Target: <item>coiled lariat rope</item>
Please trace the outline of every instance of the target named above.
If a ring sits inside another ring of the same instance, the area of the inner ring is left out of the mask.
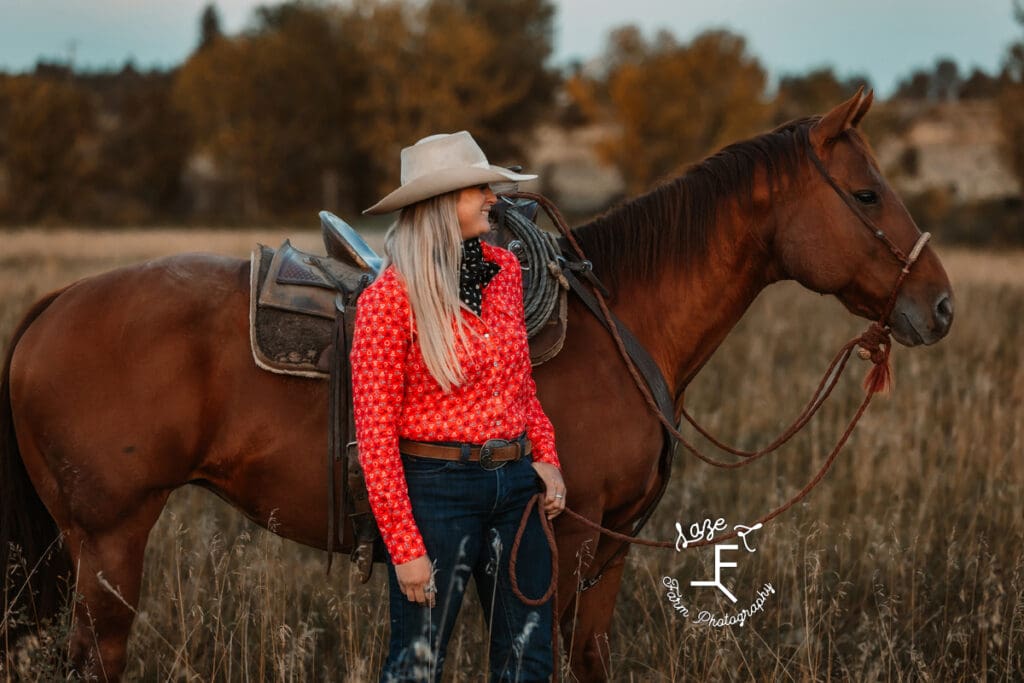
[[[527,335],[531,337],[546,324],[557,304],[560,288],[568,289],[569,285],[561,271],[559,263],[559,250],[554,236],[539,229],[533,222],[510,206],[505,209],[503,222],[516,240],[509,244],[509,249],[516,253],[527,272],[524,278],[524,307]]]

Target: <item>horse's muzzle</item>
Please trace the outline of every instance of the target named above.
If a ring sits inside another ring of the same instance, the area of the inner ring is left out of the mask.
[[[893,338],[898,342],[906,346],[931,345],[941,340],[949,333],[954,317],[954,305],[951,293],[944,290],[925,306],[905,296],[899,296],[889,320]]]

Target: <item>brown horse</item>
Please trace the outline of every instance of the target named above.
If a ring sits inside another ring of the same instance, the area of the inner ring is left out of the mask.
[[[322,548],[327,524],[323,461],[326,439],[327,383],[259,371],[251,359],[248,331],[249,262],[216,256],[184,254],[87,278],[37,303],[14,334],[3,373],[0,561],[6,561],[8,541],[20,545],[31,568],[61,531],[64,547],[48,574],[36,572],[37,610],[53,609],[58,575],[75,576],[81,597],[71,648],[79,667],[113,680],[122,673],[133,612],[101,584],[99,574],[133,606],[138,602],[146,540],[171,491],[189,482],[212,490],[263,525],[274,511],[277,534]],[[611,308],[649,350],[664,374],[679,409],[685,388],[764,286],[791,278],[815,292],[835,294],[852,313],[869,318],[881,315],[902,266],[846,203],[853,202],[901,249],[908,252],[921,233],[882,175],[857,127],[872,99],[859,93],[824,116],[794,122],[769,133],[731,146],[690,169],[685,175],[574,231],[611,294]],[[562,354],[535,371],[540,397],[555,426],[571,508],[607,526],[625,530],[659,491],[663,429],[647,408],[603,326],[575,299]],[[908,345],[935,343],[947,333],[953,316],[950,284],[936,255],[927,248],[901,289],[887,322],[898,342]],[[570,663],[580,680],[603,680],[608,657],[607,636],[625,560],[619,555],[590,590],[578,594],[579,605],[562,604],[562,630],[576,629]],[[555,528],[561,557],[559,595],[574,595],[576,552],[588,541],[597,568],[619,548],[563,515]],[[820,158],[845,199],[814,166],[811,150]],[[3,584],[0,594],[13,595],[18,587]]]

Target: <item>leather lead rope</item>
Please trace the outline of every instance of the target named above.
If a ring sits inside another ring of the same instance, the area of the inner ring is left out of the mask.
[[[510,553],[509,564],[509,577],[513,593],[520,601],[529,606],[540,606],[553,599],[552,614],[552,633],[551,640],[553,663],[552,681],[556,683],[560,680],[560,660],[558,648],[558,625],[556,621],[559,614],[557,589],[558,579],[558,550],[550,520],[548,520],[543,507],[545,493],[537,493],[527,501]],[[523,594],[519,587],[516,571],[519,549],[522,537],[529,520],[529,516],[535,507],[537,511],[542,528],[548,543],[551,555],[551,580],[544,594],[537,598],[531,598]]]

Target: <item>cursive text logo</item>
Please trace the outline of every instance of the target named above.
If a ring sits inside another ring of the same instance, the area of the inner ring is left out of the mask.
[[[666,597],[672,605],[673,609],[684,617],[687,617],[689,614],[688,610],[682,602],[682,597],[678,580],[672,577],[666,576],[662,580],[664,586],[668,589]]]
[[[724,518],[718,518],[713,522],[708,518],[699,523],[692,523],[688,528],[689,537],[680,522],[675,523],[677,534],[675,545],[676,552],[680,552],[691,544],[703,541],[713,541],[716,533],[723,531],[728,527]],[[733,529],[744,544],[745,548],[748,552],[756,552],[756,548],[751,548],[747,540],[749,534],[762,528],[762,524],[758,522],[752,526],[748,526],[740,524],[734,525]]]
[[[677,536],[675,544],[676,550],[680,551],[698,543],[714,543],[729,528],[725,518],[708,518],[699,522],[695,522],[686,527],[677,521],[675,525]],[[718,627],[735,625],[744,626],[753,614],[763,611],[765,602],[776,591],[769,581],[759,589],[750,606],[732,614],[716,615],[706,609],[699,612],[693,623]],[[735,605],[740,599],[723,582],[723,569],[737,568],[738,560],[724,558],[722,553],[740,550],[741,545],[716,543],[715,549],[714,575],[712,579],[692,580],[688,583],[692,587],[715,587]],[[666,597],[675,612],[687,619],[691,613],[684,603],[680,582],[674,577],[666,576],[661,581],[666,590]],[[733,535],[741,540],[743,549],[749,554],[757,551],[751,544],[751,535],[763,527],[760,522],[750,526],[739,524],[732,526]]]
[[[727,616],[717,617],[709,611],[702,611],[698,613],[695,623],[700,624],[706,624],[712,627],[719,628],[726,626],[738,625],[743,627],[748,619],[754,614],[762,611],[769,596],[775,594],[775,589],[769,581],[763,585],[757,592],[757,596],[750,606]]]

